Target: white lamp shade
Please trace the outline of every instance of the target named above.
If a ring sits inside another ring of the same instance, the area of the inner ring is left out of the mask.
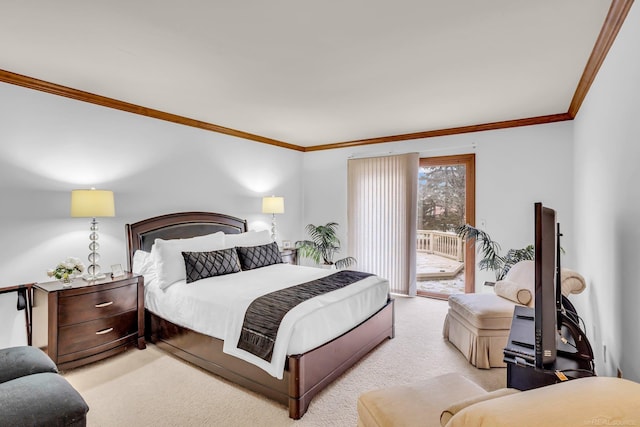
[[[112,191],[106,190],[86,189],[88,190],[72,190],[71,197],[71,217],[111,217],[115,216],[114,196]]]
[[[262,202],[262,213],[276,214],[280,214],[284,213],[284,197],[278,197],[272,196],[270,197],[263,197]]]

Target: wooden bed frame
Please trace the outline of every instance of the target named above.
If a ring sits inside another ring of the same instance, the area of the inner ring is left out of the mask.
[[[394,302],[390,298],[386,305],[368,319],[344,334],[321,346],[302,354],[288,356],[283,379],[277,379],[256,366],[222,352],[223,341],[176,325],[150,312],[145,310],[145,333],[147,340],[168,352],[235,383],[288,406],[290,418],[299,419],[304,415],[313,397],[370,351],[386,339],[394,337]],[[149,251],[156,238],[168,239],[185,238],[222,231],[230,235],[247,231],[247,224],[245,220],[222,214],[202,212],[186,212],[164,215],[126,225],[128,249],[128,267],[131,272],[133,253],[139,249]]]

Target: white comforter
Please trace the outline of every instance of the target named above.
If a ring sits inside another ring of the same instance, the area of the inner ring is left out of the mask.
[[[165,290],[159,288],[152,277],[145,281],[145,307],[165,319],[198,332],[224,340],[224,352],[232,355],[258,366],[276,378],[282,378],[287,355],[300,354],[319,346],[342,334],[365,320],[385,305],[389,289],[388,282],[374,275],[343,288],[308,300],[293,308],[283,319],[278,331],[271,363],[236,347],[240,334],[246,309],[253,300],[264,294],[329,275],[336,271],[286,264],[278,264],[258,269],[209,278],[188,284],[184,281],[177,282]]]

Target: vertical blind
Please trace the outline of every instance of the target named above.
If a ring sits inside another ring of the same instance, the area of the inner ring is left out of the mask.
[[[414,296],[416,292],[416,236],[417,188],[419,157],[418,152],[400,155],[357,159],[349,159],[348,164],[348,230],[349,252],[357,259],[359,269],[376,274],[389,280],[391,292]]]

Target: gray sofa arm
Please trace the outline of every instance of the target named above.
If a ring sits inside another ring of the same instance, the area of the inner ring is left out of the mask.
[[[25,376],[0,384],[0,424],[12,426],[70,426],[77,427],[86,425],[86,414],[89,409],[87,404],[77,391],[61,375],[54,373],[38,373]]]
[[[0,349],[0,384],[18,378],[34,374],[47,372],[58,373],[57,367],[49,357],[39,348],[27,346],[20,346],[10,348]]]

